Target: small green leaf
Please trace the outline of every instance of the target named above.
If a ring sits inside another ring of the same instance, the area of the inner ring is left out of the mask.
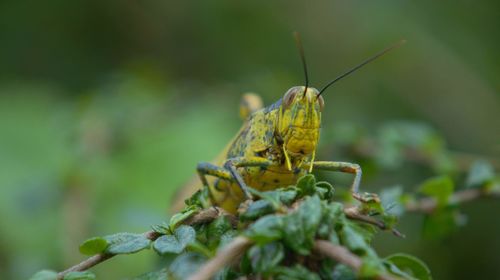
[[[187,279],[192,273],[196,272],[207,259],[201,255],[197,253],[190,252],[186,252],[176,257],[169,267],[169,272],[173,279]]]
[[[248,256],[249,258],[254,272],[263,273],[266,275],[266,272],[275,267],[283,260],[284,256],[284,249],[282,244],[278,242],[273,242],[263,245],[255,245],[250,248],[248,252]]]
[[[234,230],[227,230],[220,238],[219,247],[217,248],[221,248],[228,244],[238,235],[238,231]]]
[[[417,258],[413,256],[405,254],[400,253],[394,254],[387,257],[385,259],[386,266],[390,272],[401,277],[400,272],[402,272],[415,278],[421,280],[431,280],[432,278],[431,273],[427,265]],[[395,266],[396,268],[392,267]]]
[[[430,239],[440,239],[444,237],[448,236],[452,233],[457,230],[458,226],[465,222],[460,214],[457,209],[449,208],[443,208],[436,211],[430,215],[425,216],[424,220],[423,229],[423,237]]]
[[[197,205],[193,205],[188,207],[183,211],[184,212],[178,213],[172,216],[169,222],[169,227],[171,231],[173,231],[184,221],[196,214],[200,211],[200,209]]]
[[[208,188],[204,187],[205,188],[200,189],[189,198],[185,200],[185,204],[189,207],[194,206],[202,208],[206,208],[210,207],[209,191]]]
[[[88,271],[81,271],[83,272],[78,271],[74,271],[66,274],[63,279],[66,280],[92,280],[96,279],[96,277],[92,272]]]
[[[332,185],[329,183],[325,181],[320,181],[315,184],[316,190],[316,191],[320,196],[321,198],[326,200],[330,200],[333,198],[335,191]]]
[[[162,222],[164,223],[154,225],[150,227],[154,230],[152,231],[154,231],[163,235],[164,234],[171,234],[169,224],[165,222]]]
[[[336,280],[354,280],[358,279],[358,278],[355,272],[349,267],[343,264],[337,264],[333,270],[331,279]]]
[[[233,229],[228,217],[224,216],[222,216],[215,219],[215,220],[210,223],[207,229],[207,233],[209,236],[213,236],[217,238],[218,238],[227,231]]]
[[[320,280],[320,278],[317,274],[310,271],[302,265],[296,264],[295,266],[291,267],[287,267],[279,266],[274,268],[272,272],[273,278],[273,279],[280,280]]]
[[[338,232],[341,244],[345,246],[355,253],[361,256],[366,255],[370,251],[369,242],[371,238],[371,234],[365,229],[351,222],[345,221],[342,225]]]
[[[398,217],[403,215],[405,210],[404,206],[402,204],[403,189],[402,186],[393,186],[395,187],[391,187],[383,189],[380,195],[380,197],[381,201],[384,206],[386,212],[391,213],[394,215],[398,216]]]
[[[280,191],[267,191],[263,192],[259,192],[258,198],[259,197],[263,200],[265,200],[269,202],[272,205],[273,209],[278,209],[282,207],[282,205],[280,197]]]
[[[288,205],[292,204],[295,200],[298,194],[297,189],[296,187],[290,187],[279,191],[279,196],[280,200],[283,204]]]
[[[296,186],[301,192],[301,196],[308,195],[313,195],[315,192],[315,188],[316,180],[314,176],[310,174],[304,176],[299,179]]]
[[[486,193],[495,195],[496,194],[500,194],[500,177],[495,177],[490,183],[486,184],[484,188]]]
[[[274,212],[275,210],[273,206],[269,201],[265,200],[259,200],[254,202],[253,202],[241,216],[240,214],[240,218],[245,221],[248,220],[254,220],[264,215],[269,214]]]
[[[453,192],[454,188],[454,184],[452,180],[449,176],[440,176],[438,177],[430,178],[422,183],[419,189],[423,194],[434,197],[437,201],[438,207],[442,207],[448,205],[449,199]]]
[[[221,216],[216,219],[209,224],[207,228],[206,237],[207,235],[207,240],[206,244],[210,249],[214,249],[218,246],[221,239],[221,236],[226,232],[233,229],[233,228],[227,216]]]
[[[466,181],[466,187],[471,188],[476,188],[481,187],[490,182],[494,180],[495,176],[494,169],[492,165],[488,162],[483,160],[478,160],[473,163],[469,171]]]
[[[207,246],[202,243],[195,240],[195,241],[189,243],[186,247],[189,251],[198,253],[208,258],[212,258],[214,255],[214,254]]]
[[[154,242],[153,247],[155,251],[161,255],[169,253],[179,254],[185,249],[188,244],[194,241],[196,237],[196,233],[194,229],[190,226],[182,225],[174,231],[174,235],[165,235],[161,236]]]
[[[133,278],[133,280],[168,280],[169,278],[168,274],[168,270],[165,268],[158,271],[151,272],[143,274],[137,277]]]
[[[318,236],[322,239],[328,239],[334,231],[336,225],[342,222],[345,218],[342,204],[336,202],[332,202],[322,208],[322,219],[320,225],[318,229]]]
[[[385,272],[385,270],[383,266],[382,267],[382,262],[376,257],[371,256],[367,256],[367,257],[362,258],[362,265],[360,269],[359,274],[360,278],[372,278]]]
[[[314,238],[322,217],[322,204],[318,196],[315,195],[304,200],[296,211],[284,217],[283,237],[286,246],[294,250],[300,254],[304,255],[308,255],[314,243]]]
[[[31,280],[56,280],[57,278],[57,272],[49,270],[43,270],[34,274],[30,279]]]
[[[108,242],[109,246],[106,248],[105,252],[112,254],[128,254],[137,252],[147,248],[149,248],[151,241],[144,236],[144,234],[124,233],[119,233],[111,235],[105,236],[104,239]]]
[[[82,254],[87,255],[92,255],[96,254],[101,253],[107,248],[108,244],[108,243],[105,238],[99,237],[95,237],[86,240],[80,245],[79,250]]]
[[[254,223],[245,231],[244,235],[246,236],[255,242],[259,244],[264,244],[276,240],[280,239],[282,236],[283,219],[281,217],[274,215],[269,215],[263,217],[259,219]]]

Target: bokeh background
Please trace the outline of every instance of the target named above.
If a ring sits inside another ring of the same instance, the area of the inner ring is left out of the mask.
[[[290,86],[303,84],[303,74],[291,31],[301,32],[313,86],[320,87],[343,71],[385,47],[403,38],[409,41],[406,45],[335,85],[324,95],[326,104],[319,159],[354,160],[334,143],[347,143],[358,131],[376,136],[381,127],[393,122],[416,122],[436,131],[446,140],[446,147],[469,158],[486,158],[494,161],[500,158],[500,39],[500,1],[355,1],[89,1],[7,1],[0,2],[0,273],[3,279],[25,279],[42,268],[60,270],[83,259],[78,250],[79,243],[88,237],[125,231],[144,232],[153,224],[167,219],[170,201],[176,189],[193,176],[196,162],[213,159],[239,128],[238,106],[241,93],[249,91],[260,93],[267,104],[275,102]],[[388,234],[378,235],[375,245],[382,256],[397,252],[412,253],[428,263],[436,279],[470,279],[482,275],[500,275],[500,243],[499,202],[481,199],[464,207],[469,223],[449,237],[428,240],[422,236],[422,218],[417,215],[405,216],[399,229],[409,237],[400,240]],[[372,170],[367,162],[363,188],[373,190],[398,184],[410,190],[436,171],[410,162]],[[136,256],[115,258],[93,270],[104,279],[120,279],[150,271],[158,259],[152,252],[143,252]],[[349,177],[327,175],[340,189],[347,185]],[[458,183],[464,176],[459,174],[455,176]]]

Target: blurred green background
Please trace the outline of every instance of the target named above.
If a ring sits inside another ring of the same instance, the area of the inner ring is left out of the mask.
[[[267,104],[275,102],[290,86],[303,84],[303,74],[291,31],[301,32],[313,86],[320,87],[343,71],[385,47],[403,38],[409,40],[406,45],[335,85],[326,94],[319,159],[353,160],[334,146],[352,126],[374,134],[385,123],[396,120],[424,122],[439,132],[452,150],[497,160],[500,156],[500,36],[500,2],[494,1],[356,1],[87,1],[1,1],[0,6],[0,275],[5,279],[25,279],[42,268],[61,270],[83,259],[78,250],[79,243],[88,237],[125,231],[142,232],[167,218],[169,202],[176,189],[193,176],[196,162],[213,159],[239,128],[238,106],[241,93],[249,91],[260,93]],[[376,238],[376,247],[382,256],[397,252],[412,253],[428,263],[436,279],[469,279],[482,275],[500,275],[500,245],[499,202],[481,199],[464,207],[469,224],[446,239],[428,240],[421,236],[422,219],[417,215],[404,216],[400,229],[409,237],[400,240],[386,233]],[[425,167],[404,164],[396,168],[367,174],[363,186],[364,190],[401,184],[410,191],[434,172]],[[136,256],[115,258],[94,269],[104,279],[121,279],[151,270],[158,262],[154,253],[143,252]],[[334,183],[347,181],[343,176],[330,176]]]

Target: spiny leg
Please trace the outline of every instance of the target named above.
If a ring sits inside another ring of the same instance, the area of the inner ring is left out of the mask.
[[[351,185],[351,192],[353,197],[357,200],[363,202],[380,202],[378,195],[369,193],[359,193],[359,185],[361,180],[362,172],[361,168],[358,164],[346,162],[324,161],[317,161],[313,163],[313,168],[316,169],[341,172],[353,174],[355,175],[354,179]],[[306,164],[306,168],[310,167],[310,163]]]
[[[246,200],[252,199],[252,196],[249,190],[249,188],[244,181],[241,175],[237,170],[238,167],[265,166],[269,166],[273,163],[271,161],[265,158],[257,157],[251,157],[247,158],[241,157],[232,158],[227,160],[224,166],[230,172],[232,176],[239,186],[242,191],[244,195]]]
[[[208,180],[207,182],[206,175],[210,175],[219,178],[231,181],[233,180],[231,173],[227,170],[221,167],[220,167],[208,162],[200,162],[197,166],[197,171],[201,181],[204,186],[209,187]]]

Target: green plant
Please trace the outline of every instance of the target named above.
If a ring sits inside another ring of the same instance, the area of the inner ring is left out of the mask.
[[[304,176],[293,186],[273,191],[252,193],[260,199],[241,206],[236,217],[217,207],[203,208],[207,193],[202,189],[187,200],[184,210],[172,216],[168,222],[153,226],[153,230],[142,234],[122,233],[88,239],[80,247],[80,252],[93,256],[79,264],[59,273],[51,271],[40,271],[31,279],[95,279],[95,275],[88,271],[93,266],[117,255],[132,254],[145,249],[152,249],[167,260],[159,270],[139,276],[135,279],[242,279],[314,279],[345,279],[364,278],[387,279],[431,279],[431,273],[425,264],[414,256],[398,253],[383,257],[377,254],[370,241],[381,231],[391,232],[398,238],[404,237],[395,227],[398,220],[405,212],[419,212],[425,215],[424,234],[435,237],[446,235],[460,224],[458,205],[483,196],[500,196],[500,183],[491,165],[481,160],[472,165],[465,182],[465,188],[455,191],[454,182],[449,176],[434,177],[422,182],[416,194],[404,193],[401,188],[386,189],[381,193],[382,203],[353,204],[352,199],[342,200],[342,196],[335,193],[335,188],[326,181],[317,182],[313,175]]]

